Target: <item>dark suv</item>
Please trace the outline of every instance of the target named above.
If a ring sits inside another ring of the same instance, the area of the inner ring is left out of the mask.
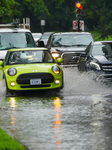
[[[79,57],[81,53],[85,51],[86,47],[90,44],[91,40],[93,43],[94,39],[92,35],[90,34],[92,33],[84,32],[67,32],[65,33],[55,33],[51,34],[49,38],[46,46],[50,51],[53,57],[56,59],[59,57],[63,58],[63,62],[62,65],[67,66],[77,66],[77,62]]]
[[[98,42],[91,43],[85,51],[85,53],[82,53],[79,58],[78,65],[78,70],[81,72],[88,72],[89,74],[92,73],[91,76],[91,78],[93,74],[95,76],[93,76],[96,81],[104,81],[108,82],[106,81],[112,82],[112,41],[96,41]]]

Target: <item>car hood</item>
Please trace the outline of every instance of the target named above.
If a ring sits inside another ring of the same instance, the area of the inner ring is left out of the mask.
[[[38,63],[34,64],[24,64],[10,65],[6,65],[4,68],[6,72],[9,68],[13,67],[17,69],[17,74],[27,73],[31,73],[46,72],[51,72],[52,68],[52,66],[57,65],[54,63],[45,63],[47,64],[43,63]]]
[[[57,51],[64,52],[75,52],[73,51],[78,52],[84,52],[87,46],[76,46],[68,47],[64,46],[66,47],[51,47],[51,51],[53,52]]]
[[[112,56],[108,57],[102,56],[95,56],[94,58],[98,60],[98,62],[100,62],[102,64],[109,63],[107,64],[112,64]]]

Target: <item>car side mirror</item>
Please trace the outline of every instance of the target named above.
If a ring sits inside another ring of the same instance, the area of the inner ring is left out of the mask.
[[[63,59],[61,58],[57,58],[56,60],[58,64],[61,64],[63,61]]]
[[[41,47],[45,47],[44,42],[45,41],[38,41],[38,46]]]
[[[2,66],[4,62],[2,61],[0,61],[0,66]]]

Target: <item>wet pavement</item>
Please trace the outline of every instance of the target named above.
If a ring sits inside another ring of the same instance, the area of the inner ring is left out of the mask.
[[[32,92],[20,93],[16,96],[5,96],[5,88],[1,88],[0,95],[0,119],[1,127],[7,131],[12,136],[17,139],[29,148],[29,150],[91,150],[111,150],[112,144],[112,91],[112,86],[94,82],[92,79],[85,74],[79,74],[76,68],[64,68],[64,89],[58,93],[52,92]],[[2,83],[0,86],[2,87]]]

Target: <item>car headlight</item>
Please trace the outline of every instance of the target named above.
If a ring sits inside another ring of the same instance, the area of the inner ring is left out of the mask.
[[[16,75],[17,71],[15,68],[12,68],[8,69],[8,73],[11,77],[12,76]]]
[[[52,69],[53,73],[58,74],[60,73],[60,68],[59,67],[55,65],[55,66],[52,67]]]
[[[101,70],[100,66],[98,66],[100,65],[94,62],[90,62],[90,66],[94,69],[99,70]]]
[[[51,54],[54,59],[57,59],[59,56],[59,54],[57,53],[53,53]]]

